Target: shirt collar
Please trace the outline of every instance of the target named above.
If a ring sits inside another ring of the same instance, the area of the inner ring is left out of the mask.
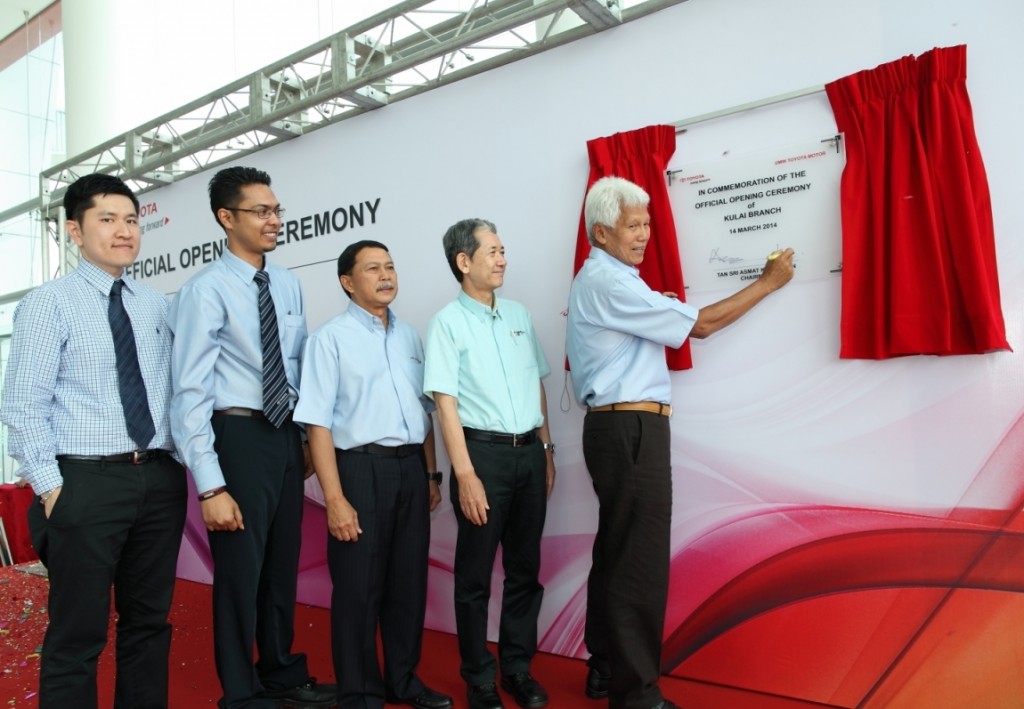
[[[383,324],[379,318],[356,304],[354,301],[350,301],[347,312],[358,322],[372,332],[383,329]],[[389,307],[387,313],[388,325],[387,332],[394,331],[395,315]]]
[[[81,258],[76,270],[89,284],[95,287],[105,295],[109,295],[111,291],[113,283],[117,279],[107,272],[84,258]],[[134,282],[130,279],[125,277],[122,272],[121,278],[128,287],[129,291],[134,291]]]
[[[618,259],[612,256],[602,249],[596,247],[592,247],[590,253],[589,258],[593,259],[600,265],[614,267],[630,273],[639,278],[639,269],[633,266],[624,263]]]
[[[483,304],[471,297],[463,291],[459,291],[458,302],[466,309],[482,321],[488,318],[495,319],[493,318],[501,319],[500,305],[500,301],[496,295],[494,295],[494,304],[493,308]]]
[[[257,270],[252,265],[238,257],[229,250],[225,248],[220,258],[227,268],[245,283],[251,283]],[[266,268],[266,261],[264,258],[264,271]]]

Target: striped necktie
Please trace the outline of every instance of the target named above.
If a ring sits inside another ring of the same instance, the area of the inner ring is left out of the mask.
[[[155,434],[155,428],[149,406],[147,391],[141,374],[133,328],[123,303],[122,294],[123,280],[115,280],[112,286],[108,306],[108,319],[111,329],[115,351],[119,390],[128,432],[140,449],[146,449]]]
[[[269,275],[263,270],[259,270],[253,275],[259,291],[258,300],[263,361],[263,410],[266,417],[276,428],[280,428],[288,416],[290,409],[289,390],[281,352],[277,317],[269,286],[270,282]]]

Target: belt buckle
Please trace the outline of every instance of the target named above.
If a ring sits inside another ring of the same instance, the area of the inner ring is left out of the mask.
[[[135,450],[131,452],[131,463],[134,465],[139,465],[148,462],[149,458],[149,452],[142,450]]]

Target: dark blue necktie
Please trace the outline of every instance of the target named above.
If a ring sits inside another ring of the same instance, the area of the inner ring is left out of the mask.
[[[254,278],[259,290],[258,300],[263,361],[263,409],[265,417],[278,429],[285,421],[290,409],[288,385],[281,352],[277,318],[275,308],[269,287],[269,275],[262,269],[255,273]]]
[[[147,393],[140,369],[135,339],[131,323],[123,304],[122,295],[123,282],[117,279],[112,285],[108,306],[108,318],[111,329],[116,356],[119,390],[128,432],[140,449],[147,449],[155,433],[155,428],[149,406]]]

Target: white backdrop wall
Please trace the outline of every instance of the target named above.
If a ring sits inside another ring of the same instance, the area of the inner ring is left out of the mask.
[[[346,301],[336,281],[334,260],[350,241],[369,237],[389,245],[401,279],[395,311],[423,331],[430,317],[458,292],[441,252],[440,235],[457,219],[478,215],[496,222],[510,261],[502,296],[523,302],[531,311],[553,373],[546,382],[559,473],[545,532],[545,601],[541,622],[543,649],[582,654],[580,612],[597,507],[579,446],[583,415],[563,379],[565,317],[576,233],[587,173],[586,140],[655,123],[665,123],[811,86],[936,46],[968,44],[968,87],[992,190],[1003,301],[1010,344],[1022,351],[1024,249],[1020,242],[1019,173],[1023,152],[1017,131],[1024,104],[1019,69],[1024,63],[1018,32],[1024,24],[1024,4],[1014,0],[691,0],[641,20],[353,119],[251,156],[245,163],[267,170],[294,229],[314,231],[314,215],[362,205],[365,224],[280,246],[271,259],[294,270],[303,281],[311,330],[339,311]],[[674,375],[674,547],[677,552],[697,543],[728,518],[736,501],[708,491],[707,479],[736,488],[724,470],[753,470],[742,505],[755,499],[797,504],[841,501],[884,509],[949,510],[1021,412],[1024,390],[1020,353],[942,359],[918,357],[882,362],[838,361],[839,287],[834,280],[792,284],[724,333],[694,344],[694,369]],[[205,190],[207,174],[148,193],[142,259],[166,257],[175,270],[145,279],[170,294],[196,269],[183,266],[180,250],[223,239],[209,211]],[[698,126],[680,138],[674,164],[788,143],[794,138],[769,119],[781,106]],[[450,572],[456,528],[445,488],[445,504],[434,514],[429,627],[451,630]],[[705,597],[682,589],[674,577],[672,622],[680,623]],[[834,132],[821,94],[815,121]],[[691,301],[700,306],[722,294],[696,294]],[[307,591],[305,600],[325,601],[322,591]],[[710,587],[725,577],[695,584]]]

